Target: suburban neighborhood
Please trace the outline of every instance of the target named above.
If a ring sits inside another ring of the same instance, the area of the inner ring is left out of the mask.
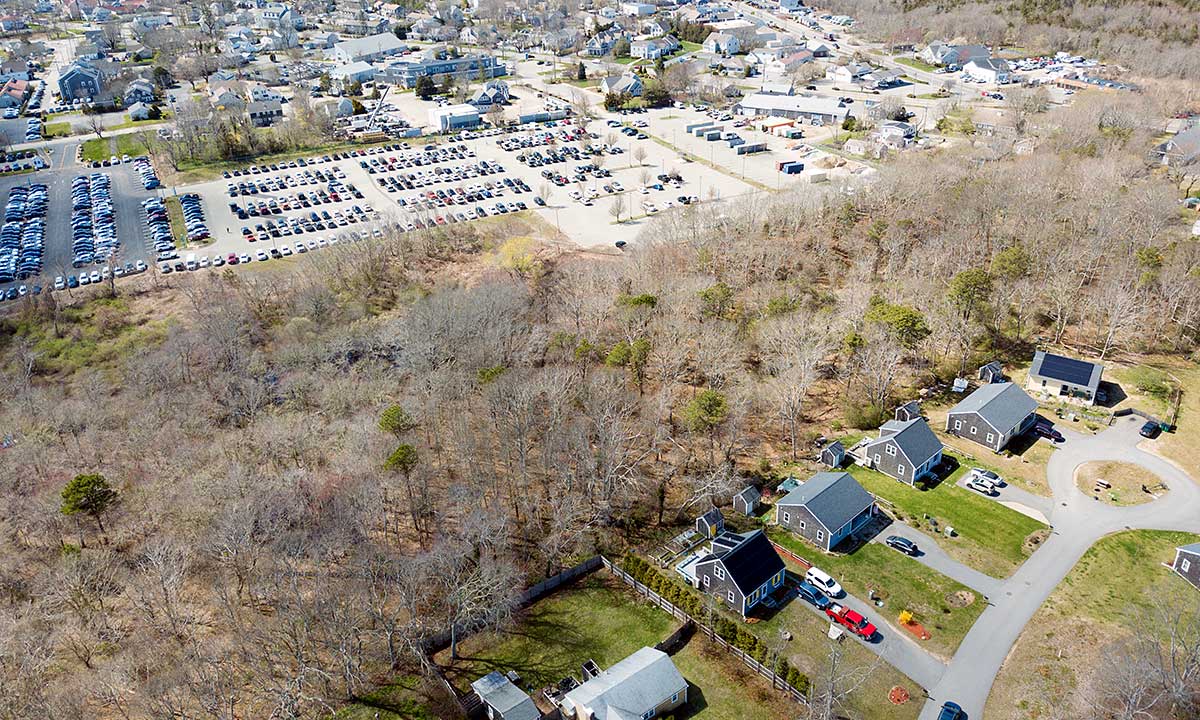
[[[1184,720],[1200,716],[1200,215],[1200,99],[1193,4],[1136,0],[1118,6],[811,4],[798,0],[469,0],[462,2],[331,0],[45,0],[11,5],[0,19],[0,190],[6,202],[0,238],[0,707],[15,718],[337,718],[341,720],[776,720]]]

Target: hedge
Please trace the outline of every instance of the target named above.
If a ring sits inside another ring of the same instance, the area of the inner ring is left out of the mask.
[[[704,602],[698,594],[674,581],[639,556],[629,552],[621,563],[622,569],[635,579],[692,617],[699,618],[705,614]],[[722,615],[713,619],[712,626],[715,633],[727,642],[765,665],[771,657],[771,649],[744,625]],[[803,694],[807,695],[810,688],[810,680],[805,674],[792,667],[786,659],[778,659],[776,673]]]

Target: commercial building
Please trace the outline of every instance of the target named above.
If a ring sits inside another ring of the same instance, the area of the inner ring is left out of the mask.
[[[813,124],[821,124],[842,123],[850,113],[850,108],[836,98],[832,98],[802,95],[776,95],[761,93],[754,93],[747,96],[737,103],[735,110],[739,115],[752,116],[757,115],[805,120]]]
[[[375,77],[377,82],[397,85],[403,88],[413,88],[421,76],[434,77],[444,76],[476,80],[497,78],[507,74],[506,66],[495,57],[484,55],[476,55],[456,57],[436,57],[427,55],[420,57],[398,59],[377,70]]]
[[[450,132],[477,127],[480,123],[480,116],[478,108],[470,104],[460,104],[440,107],[429,110],[429,124],[434,127],[437,132]]]

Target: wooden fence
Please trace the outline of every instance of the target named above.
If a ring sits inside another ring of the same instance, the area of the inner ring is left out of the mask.
[[[796,702],[803,704],[807,703],[807,696],[790,684],[783,678],[745,652],[733,645],[717,634],[713,628],[694,618],[611,562],[605,557],[601,556],[604,567],[628,584],[639,594],[646,598],[682,622],[691,623],[710,640],[736,657],[756,673],[770,681],[773,688],[782,692]]]
[[[813,566],[813,563],[784,547],[773,541],[770,541],[776,552],[790,559],[803,567],[807,570]]]

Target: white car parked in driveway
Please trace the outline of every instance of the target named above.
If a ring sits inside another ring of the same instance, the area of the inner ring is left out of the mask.
[[[987,487],[991,490],[995,490],[1004,485],[1003,479],[992,471],[981,468],[973,468],[968,475],[968,482],[974,481]]]
[[[825,594],[831,598],[837,599],[843,594],[843,590],[839,583],[826,573],[815,566],[809,569],[805,576],[805,580],[818,588]]]

